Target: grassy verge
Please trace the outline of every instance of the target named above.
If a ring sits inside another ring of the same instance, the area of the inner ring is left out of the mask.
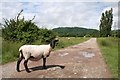
[[[18,58],[19,54],[18,50],[19,48],[22,44],[21,43],[13,42],[6,41],[2,41],[2,64],[16,60]]]
[[[97,40],[102,53],[105,60],[108,66],[108,67],[112,74],[114,78],[117,78],[118,76],[118,38],[98,38]]]
[[[18,50],[19,48],[22,44],[23,43],[14,42],[4,41],[3,39],[2,44],[2,64],[3,64],[13,61],[17,60],[18,56],[19,58],[19,54]],[[60,37],[59,40],[57,47],[56,46],[55,50],[58,49],[67,47],[73,45],[77,44],[84,41],[88,40],[89,38],[75,37],[71,37],[69,40],[68,37]],[[40,44],[40,41],[35,41],[37,42],[31,43],[34,44]]]
[[[85,41],[91,38],[76,37],[60,37],[59,40],[59,42],[55,49],[55,50],[58,49],[64,48],[69,46],[77,44]]]
[[[2,37],[0,37],[0,65],[2,62]]]

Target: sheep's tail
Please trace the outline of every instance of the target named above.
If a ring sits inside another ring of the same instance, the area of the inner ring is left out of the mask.
[[[21,47],[19,50],[20,53],[20,57],[24,58],[23,57],[23,53]]]

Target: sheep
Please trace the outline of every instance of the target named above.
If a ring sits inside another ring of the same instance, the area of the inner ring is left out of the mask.
[[[43,66],[44,70],[46,67],[45,63],[46,65],[46,58],[49,57],[51,50],[55,48],[55,45],[57,41],[58,43],[58,39],[55,39],[53,40],[47,45],[24,45],[19,48],[20,55],[18,61],[17,60],[17,65],[16,69],[19,73],[20,72],[19,67],[20,64],[23,59],[24,59],[24,65],[26,72],[29,72],[27,73],[31,72],[28,68],[27,64],[28,60],[35,61],[37,61],[43,58]]]
[[[69,40],[70,40],[70,38],[66,38]]]

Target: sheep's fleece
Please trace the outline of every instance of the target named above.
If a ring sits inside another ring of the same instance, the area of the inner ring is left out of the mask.
[[[41,59],[43,56],[45,58],[50,55],[50,53],[52,49],[50,46],[50,44],[48,45],[24,45],[20,47],[19,51],[22,50],[23,54],[23,55],[26,61],[29,57],[30,58],[31,59],[29,60],[35,61]],[[35,58],[31,58],[30,57],[31,56]],[[21,54],[20,55],[21,57]]]

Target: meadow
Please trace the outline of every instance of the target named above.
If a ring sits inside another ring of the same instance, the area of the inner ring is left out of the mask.
[[[108,66],[108,67],[111,72],[113,77],[117,78],[118,76],[118,44],[119,38],[114,38],[111,37],[107,38],[98,38],[97,41],[99,45],[99,47],[103,56],[105,61]]]
[[[19,47],[23,44],[20,42],[12,42],[4,40],[2,40],[2,63],[0,64],[3,64],[17,60],[19,56],[19,50],[18,52]],[[76,37],[69,37],[71,39],[68,39],[68,37],[63,37],[59,37],[59,41],[55,49],[53,50],[55,50],[67,47],[73,45],[83,42],[89,39],[90,38]],[[38,45],[43,43],[39,43],[42,42],[38,40],[32,43],[33,44],[38,44]]]

